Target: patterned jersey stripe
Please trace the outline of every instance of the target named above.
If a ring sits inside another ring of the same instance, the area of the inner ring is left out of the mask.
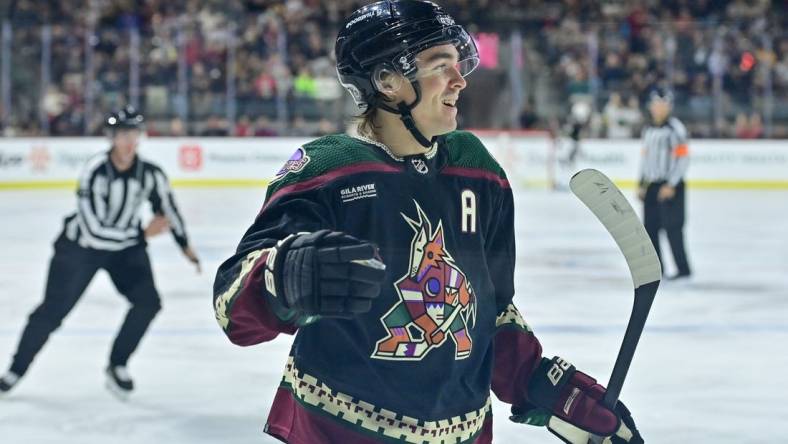
[[[316,378],[297,369],[291,356],[288,360],[283,379],[283,387],[289,389],[296,399],[309,408],[316,409],[345,421],[361,429],[361,433],[374,433],[386,438],[414,444],[443,444],[467,442],[474,439],[481,432],[491,408],[491,402],[489,397],[481,408],[458,416],[436,421],[424,421],[381,408],[330,388]]]
[[[528,324],[527,324],[517,308],[513,304],[509,304],[504,311],[499,314],[496,319],[496,328],[512,327],[517,328],[526,332],[534,332]]]
[[[268,255],[269,249],[263,249],[250,252],[244,259],[241,264],[241,269],[237,277],[225,291],[215,299],[214,303],[215,315],[217,321],[224,331],[228,331],[230,324],[230,312],[233,302],[238,295],[243,286],[245,280],[259,260],[265,261]]]

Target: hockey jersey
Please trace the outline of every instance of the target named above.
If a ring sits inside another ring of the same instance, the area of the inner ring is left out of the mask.
[[[513,304],[515,255],[513,195],[505,173],[474,134],[458,131],[442,136],[426,154],[396,157],[383,145],[345,135],[326,136],[298,148],[269,187],[262,209],[240,242],[236,253],[219,267],[214,286],[214,305],[217,321],[232,342],[244,346],[269,341],[281,333],[295,334],[292,349],[266,425],[266,432],[288,443],[488,443],[492,441],[491,389],[502,401],[519,405],[525,401],[527,380],[541,359],[541,346]],[[351,320],[323,319],[300,328],[275,316],[262,278],[270,247],[290,234],[321,229],[341,231],[376,244],[387,267],[381,293],[368,313]]]

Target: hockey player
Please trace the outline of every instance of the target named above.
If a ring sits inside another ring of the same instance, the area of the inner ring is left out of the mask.
[[[686,128],[677,118],[671,115],[673,97],[671,92],[664,88],[655,88],[650,94],[649,109],[652,119],[651,124],[644,128],[642,133],[643,155],[638,196],[644,202],[644,225],[660,258],[662,259],[659,236],[660,231],[665,230],[677,269],[676,273],[668,277],[668,280],[684,280],[692,276],[684,244],[683,228],[685,220],[685,187],[684,178],[689,165],[688,136]]]
[[[564,441],[585,444],[590,432],[611,438],[614,443],[642,443],[629,413],[620,402],[614,412],[600,404],[605,388],[561,358],[544,359],[539,342],[512,302],[515,252],[513,196],[505,173],[473,134],[456,131],[457,99],[466,84],[465,78],[479,63],[472,37],[436,4],[419,0],[375,2],[354,12],[341,27],[335,46],[339,79],[363,111],[357,135],[328,135],[298,148],[269,187],[264,205],[232,256],[219,267],[214,287],[214,305],[218,322],[231,341],[243,347],[271,340],[281,333],[296,334],[290,355],[264,431],[285,442],[297,444],[447,443],[490,443],[492,439],[491,389],[502,400],[513,405],[513,421],[547,426]]]
[[[23,332],[9,371],[0,378],[0,396],[9,391],[27,371],[34,358],[75,305],[98,270],[105,269],[117,289],[132,304],[113,344],[106,370],[108,388],[124,400],[135,386],[126,369],[127,361],[138,345],[153,318],[161,308],[159,296],[154,284],[150,261],[146,249],[146,240],[170,228],[184,255],[200,270],[199,260],[188,241],[183,221],[178,211],[165,174],[158,166],[139,157],[136,152],[144,122],[143,116],[130,106],[108,116],[106,123],[112,142],[111,149],[93,156],[87,163],[79,180],[77,196],[77,211],[65,219],[63,231],[55,242],[55,253],[50,264],[44,300],[32,313]],[[140,220],[140,207],[144,200],[150,200],[155,216],[143,231]]]

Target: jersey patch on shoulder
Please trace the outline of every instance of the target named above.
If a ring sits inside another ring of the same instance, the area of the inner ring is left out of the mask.
[[[289,173],[296,173],[302,171],[309,162],[311,158],[306,153],[303,147],[299,147],[284,165],[276,174],[271,182],[279,181]]]

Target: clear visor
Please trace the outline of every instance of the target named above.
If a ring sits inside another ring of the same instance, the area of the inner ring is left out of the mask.
[[[412,80],[439,75],[448,74],[454,69],[460,76],[464,77],[471,73],[479,64],[479,55],[473,39],[461,27],[457,26],[437,32],[423,40],[425,49],[415,55],[416,71],[406,77]]]
[[[479,58],[472,58],[456,61],[456,62],[449,59],[443,60],[436,64],[421,62],[417,57],[417,64],[419,67],[414,76],[410,76],[416,79],[420,79],[432,77],[440,75],[453,75],[455,70],[461,77],[465,77],[473,71],[478,66],[479,62]]]
[[[373,71],[372,80],[377,90],[384,93],[396,93],[402,87],[406,80],[412,82],[417,80],[435,76],[454,76],[458,74],[463,77],[471,73],[479,64],[479,55],[473,39],[459,26],[450,26],[420,39],[418,43],[407,51],[399,54],[392,60],[395,70],[390,69],[388,65],[381,65]]]

